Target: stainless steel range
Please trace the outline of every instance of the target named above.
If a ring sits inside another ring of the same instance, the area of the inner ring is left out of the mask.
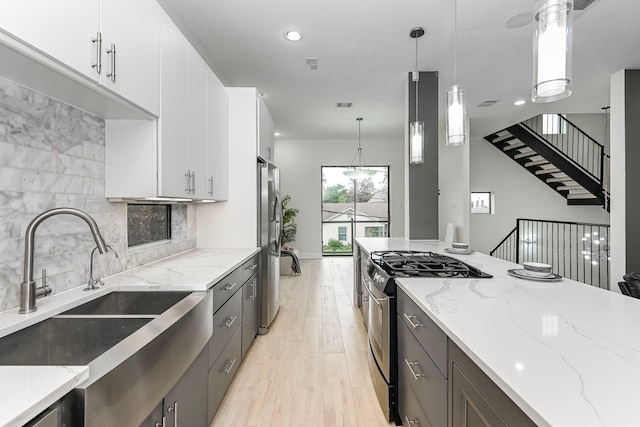
[[[369,369],[378,399],[389,420],[400,424],[397,412],[397,350],[396,293],[397,287],[395,277],[436,277],[453,279],[460,278],[491,278],[492,276],[455,258],[432,252],[427,252],[403,250],[404,251],[384,251],[372,252],[363,271],[364,285],[362,302],[370,349],[369,356]]]

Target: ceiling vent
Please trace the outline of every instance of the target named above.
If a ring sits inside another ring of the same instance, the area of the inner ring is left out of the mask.
[[[352,107],[352,103],[350,102],[338,102],[336,105],[337,108],[350,108]]]
[[[582,11],[586,9],[597,0],[574,0],[574,10],[577,11]]]
[[[311,71],[312,70],[317,70],[318,68],[318,60],[317,58],[309,57],[305,59],[306,65],[308,65]]]
[[[478,103],[478,107],[488,107],[492,106],[498,102],[500,101],[498,100],[486,100],[479,104]]]

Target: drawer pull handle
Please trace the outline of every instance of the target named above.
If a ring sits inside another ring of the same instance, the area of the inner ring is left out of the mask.
[[[254,264],[252,265],[247,267],[247,269],[252,271],[256,269],[258,266],[258,264]]]
[[[415,380],[417,380],[421,377],[425,377],[425,375],[421,373],[418,373],[414,371],[413,366],[419,365],[419,363],[414,361],[408,361],[405,357],[405,362],[409,369]]]
[[[155,427],[166,427],[166,416],[163,416],[161,422],[157,422],[155,423]]]
[[[224,290],[229,291],[236,287],[238,283],[236,282],[228,284],[224,287]]]
[[[174,422],[174,427],[178,427],[178,402],[176,401],[175,400],[173,406],[169,406],[167,409],[168,412],[173,412]]]
[[[411,426],[415,425],[419,425],[419,421],[414,419],[414,420],[408,418],[410,417],[406,416],[405,415],[405,420],[407,424],[407,425]]]
[[[413,328],[416,329],[421,326],[425,326],[423,324],[419,323],[413,323],[415,322],[411,319],[416,319],[416,316],[414,315],[408,315],[405,313],[404,312],[404,316],[408,321]]]
[[[230,317],[225,324],[226,327],[228,328],[232,327],[231,326],[235,321],[238,317],[239,316],[232,316],[234,317]]]
[[[223,372],[226,374],[230,374],[231,371],[236,361],[235,357],[233,360],[229,361],[227,361],[227,364],[229,364],[228,368],[225,368]]]

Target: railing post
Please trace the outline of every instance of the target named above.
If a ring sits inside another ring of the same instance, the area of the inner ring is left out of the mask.
[[[515,261],[518,265],[520,262],[520,219],[516,219],[516,231],[515,235],[516,237],[515,241],[516,249],[515,247],[516,252]]]

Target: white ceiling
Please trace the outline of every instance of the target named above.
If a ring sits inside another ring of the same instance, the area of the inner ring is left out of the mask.
[[[333,139],[352,138],[357,135],[356,117],[363,117],[362,138],[402,138],[404,134],[405,88],[408,73],[415,67],[415,42],[408,34],[413,27],[423,26],[427,34],[419,39],[419,70],[439,72],[441,106],[448,86],[454,83],[453,68],[454,13],[452,0],[238,0],[158,0],[227,86],[255,86],[263,94],[273,116],[276,130],[286,139]],[[583,12],[576,14],[574,26],[573,94],[567,100],[546,104],[529,104],[516,108],[512,102],[519,98],[530,99],[532,74],[532,24],[510,30],[504,26],[509,17],[533,11],[534,0],[458,0],[458,30],[457,79],[466,92],[472,134],[480,136],[541,112],[597,112],[608,103],[609,75],[621,69],[640,68],[640,0],[598,0]],[[303,39],[295,43],[285,40],[283,34],[288,28],[303,32]],[[318,58],[318,69],[313,71],[304,63],[307,57]],[[486,100],[500,100],[494,106],[481,108],[476,106]],[[335,102],[353,102],[352,109],[338,109]]]

